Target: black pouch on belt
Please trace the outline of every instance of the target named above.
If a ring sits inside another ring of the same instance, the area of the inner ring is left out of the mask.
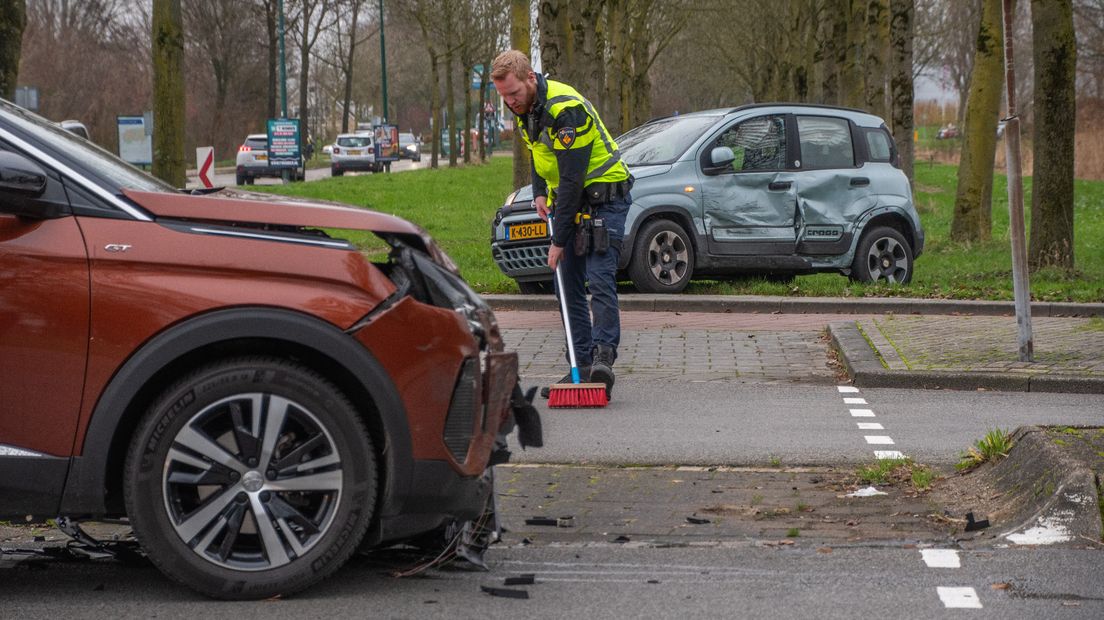
[[[606,254],[609,248],[609,235],[603,219],[594,217],[592,229],[592,242],[595,253],[603,255]]]
[[[588,217],[582,219],[576,226],[574,244],[574,251],[576,256],[585,256],[590,249],[591,241],[591,219]]]

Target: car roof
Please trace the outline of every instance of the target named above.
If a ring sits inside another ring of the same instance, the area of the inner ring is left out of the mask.
[[[356,137],[361,138],[366,137],[370,138],[373,137],[372,134],[365,132],[357,132],[355,133],[346,133],[340,134],[336,137],[337,139],[344,138]]]
[[[248,140],[256,140],[260,139],[267,140],[268,136],[267,134],[250,134],[245,138]]]
[[[835,115],[851,120],[857,125],[867,127],[879,127],[885,123],[883,119],[860,109],[818,104],[806,103],[778,102],[748,104],[726,108],[716,108],[698,111],[653,119],[650,122],[666,119],[688,117],[743,115],[748,111],[763,112],[774,112],[815,115],[823,114],[827,111]]]

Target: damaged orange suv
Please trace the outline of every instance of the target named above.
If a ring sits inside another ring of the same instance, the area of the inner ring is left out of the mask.
[[[459,277],[456,267],[423,230],[399,218],[350,207],[234,192],[185,193],[162,183],[58,126],[0,100],[0,517],[25,521],[127,518],[148,557],[165,573],[202,593],[219,598],[262,598],[303,589],[334,571],[358,548],[483,525],[493,509],[491,466],[507,457],[504,438],[517,421],[530,443],[539,443],[539,419],[517,415],[517,354],[505,352],[493,312]],[[322,229],[371,231],[384,251],[370,255]]]

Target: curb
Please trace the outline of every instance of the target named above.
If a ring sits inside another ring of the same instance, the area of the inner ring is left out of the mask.
[[[828,327],[833,348],[838,351],[842,363],[855,386],[870,387],[920,389],[980,390],[1026,392],[1048,392],[1090,394],[1104,394],[1104,378],[1060,374],[1034,375],[1005,374],[981,372],[889,370],[883,365],[882,356],[867,340],[854,322],[831,322]]]
[[[976,472],[1004,495],[1002,508],[993,516],[1004,523],[999,530],[983,534],[968,540],[972,542],[995,539],[1017,545],[1051,544],[1047,535],[1065,536],[1067,540],[1053,540],[1058,544],[1083,546],[1086,540],[1100,544],[1104,535],[1104,526],[1099,507],[1099,493],[1092,468],[1077,459],[1069,457],[1051,441],[1044,427],[1027,426],[1017,428],[1012,435],[1013,447],[1005,458]]]
[[[852,298],[757,296],[680,295],[623,294],[618,296],[621,311],[680,312],[815,314],[905,314],[934,315],[1015,316],[1014,302],[994,301],[919,299],[909,298]],[[482,296],[495,311],[547,311],[558,310],[556,299],[551,295],[492,294]],[[1031,309],[1032,317],[1104,317],[1104,303],[1032,302]]]

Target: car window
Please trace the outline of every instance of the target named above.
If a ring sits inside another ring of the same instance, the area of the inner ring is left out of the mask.
[[[870,161],[885,162],[890,162],[892,159],[892,148],[890,140],[886,132],[880,129],[869,129],[864,132],[869,154]]]
[[[412,133],[400,133],[399,136],[400,145],[405,145],[414,143],[415,141],[414,137]]]
[[[16,106],[0,100],[0,106],[6,114],[5,119],[10,120],[15,128],[31,136],[30,141],[42,145],[63,157],[75,160],[91,174],[111,187],[113,192],[117,189],[126,188],[152,192],[176,192],[172,186],[138,169],[92,142],[82,139],[58,125]]]
[[[801,168],[847,168],[854,167],[854,155],[849,124],[847,120],[833,117],[807,116],[798,116],[797,121],[801,153]]]
[[[339,137],[336,143],[340,146],[349,147],[366,147],[371,146],[371,139],[367,137]]]
[[[670,163],[676,160],[710,127],[718,120],[719,116],[688,116],[684,117],[671,117],[651,122],[633,129],[616,139],[623,160],[628,165],[633,166]]]
[[[266,138],[247,138],[244,145],[251,149],[258,150],[266,150],[268,145]]]
[[[735,157],[731,165],[734,171],[783,170],[786,166],[786,141],[785,120],[783,116],[763,116],[740,122],[723,132],[714,143],[713,147],[724,146],[731,148]]]

